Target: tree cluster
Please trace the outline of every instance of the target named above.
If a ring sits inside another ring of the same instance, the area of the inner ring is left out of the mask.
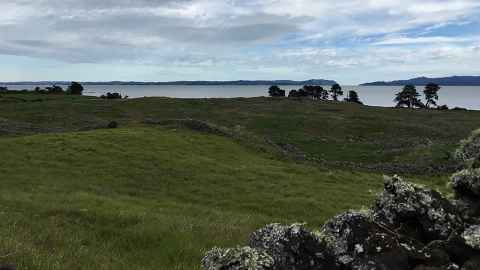
[[[290,98],[310,98],[316,100],[329,100],[338,101],[340,97],[344,95],[342,88],[339,84],[333,84],[329,90],[325,89],[321,86],[317,85],[304,85],[301,89],[289,91],[288,96]],[[286,97],[286,91],[275,85],[270,87],[268,92],[271,97]],[[347,98],[343,101],[356,103],[363,104],[360,100],[357,91],[349,91]]]
[[[423,103],[420,99],[420,95],[414,85],[406,85],[401,91],[397,93],[394,100],[397,104],[396,107],[419,108],[431,108],[434,106],[440,109],[445,109],[445,106],[438,106],[437,102],[439,98],[438,93],[441,88],[438,84],[430,83],[425,86],[425,88],[423,92],[426,103]]]

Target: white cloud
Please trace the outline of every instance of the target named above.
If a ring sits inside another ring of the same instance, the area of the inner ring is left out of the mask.
[[[429,36],[425,37],[389,37],[382,40],[374,43],[374,45],[400,45],[431,44],[454,43],[468,43],[473,42],[480,39],[480,37],[457,37],[435,36]]]
[[[434,33],[444,25],[459,25],[475,22],[480,14],[480,2],[475,0],[302,0],[129,0],[18,0],[14,1],[0,1],[0,37],[0,54],[26,56],[41,59],[50,59],[71,64],[86,63],[105,65],[113,63],[154,66],[166,77],[165,65],[170,73],[195,79],[202,79],[202,72],[219,76],[215,79],[236,78],[253,78],[260,76],[271,78],[286,76],[293,78],[331,77],[340,81],[361,82],[368,79],[359,80],[356,76],[373,76],[373,70],[382,76],[392,76],[393,72],[404,75],[408,69],[411,73],[427,71],[427,65],[434,65],[429,72],[445,73],[452,69],[452,64],[464,61],[464,71],[478,69],[478,33],[474,34],[450,36]],[[415,29],[416,35],[410,34]]]

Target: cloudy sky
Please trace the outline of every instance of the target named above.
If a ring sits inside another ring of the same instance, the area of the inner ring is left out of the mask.
[[[480,75],[480,0],[474,0],[81,0],[0,0],[0,81],[37,80],[69,80],[92,81],[125,80],[149,81],[193,80],[280,79],[302,79],[319,78],[334,79],[345,84],[353,84],[375,80],[389,80],[420,76],[467,75]]]

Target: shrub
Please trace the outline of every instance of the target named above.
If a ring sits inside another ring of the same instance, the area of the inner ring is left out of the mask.
[[[59,86],[55,85],[51,86],[53,87],[46,87],[47,92],[50,94],[60,94],[65,92],[63,88]]]
[[[122,98],[121,94],[120,94],[116,92],[112,93],[108,92],[106,95],[102,95],[101,98],[104,99],[122,99]]]

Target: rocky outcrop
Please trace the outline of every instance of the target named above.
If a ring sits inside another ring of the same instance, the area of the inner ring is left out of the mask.
[[[377,199],[373,208],[374,216],[374,220],[391,228],[401,234],[418,240],[422,242],[428,242],[438,239],[446,239],[450,236],[452,232],[456,231],[462,227],[462,222],[458,216],[454,205],[444,198],[436,191],[419,187],[410,183],[405,182],[400,178],[395,176],[391,178],[386,178],[384,191]]]
[[[448,200],[437,191],[406,182],[397,176],[386,178],[383,192],[379,195],[371,209],[362,212],[350,211],[339,215],[326,222],[319,232],[311,232],[299,223],[289,226],[272,224],[253,233],[250,238],[249,247],[237,249],[215,249],[209,252],[202,261],[205,270],[263,269],[280,270],[427,270],[480,270],[480,169],[475,168],[480,156],[480,131],[476,131],[468,140],[464,141],[456,154],[466,169],[453,175],[450,182],[454,192],[454,200]]]
[[[326,222],[319,232],[308,231],[303,224],[284,225],[271,224],[251,234],[248,247],[233,249],[214,249],[208,253],[203,260],[204,270],[253,270],[257,269],[286,270],[384,270],[424,270],[477,269],[480,256],[480,225],[471,223],[469,219],[464,219],[458,209],[457,205],[442,197],[440,193],[407,182],[396,176],[386,179],[384,190],[377,198],[372,208],[363,212],[351,211],[339,215]],[[462,189],[469,194],[476,192],[476,182],[471,185],[463,185]],[[460,192],[455,195],[462,199],[464,193]]]

